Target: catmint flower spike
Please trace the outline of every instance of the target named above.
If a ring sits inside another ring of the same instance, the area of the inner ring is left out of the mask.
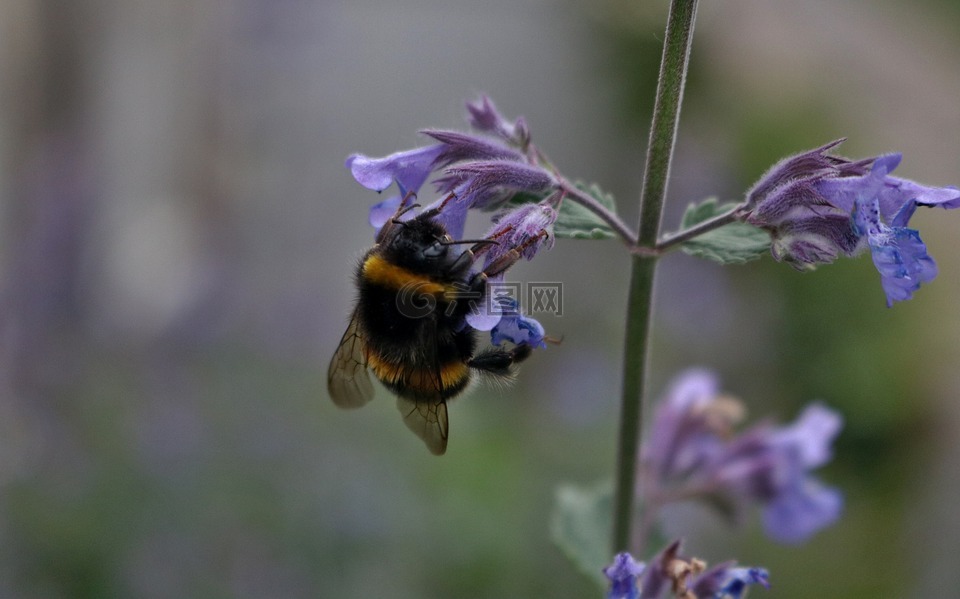
[[[785,261],[802,271],[832,261],[841,255],[852,256],[869,247],[874,264],[879,271],[888,306],[910,298],[920,285],[936,278],[937,269],[917,231],[906,227],[917,206],[952,208],[960,207],[960,190],[955,187],[932,187],[889,175],[901,162],[901,154],[891,154],[855,161],[826,154],[843,140],[839,140],[781,161],[769,170],[748,192],[741,219],[769,232],[772,239],[771,252],[775,259]]]

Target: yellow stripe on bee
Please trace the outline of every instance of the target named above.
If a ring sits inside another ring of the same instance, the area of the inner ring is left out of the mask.
[[[436,373],[432,370],[420,368],[412,368],[402,363],[394,363],[383,360],[380,356],[368,350],[367,355],[368,366],[383,383],[389,385],[397,385],[423,392],[429,392],[436,391]],[[454,361],[441,366],[439,370],[442,389],[454,387],[462,383],[469,373],[469,368],[464,361]]]
[[[411,271],[402,267],[388,262],[378,255],[374,254],[368,257],[364,263],[362,269],[364,277],[371,282],[392,289],[416,289],[417,293],[438,296],[455,291],[453,288],[434,281],[428,277]]]

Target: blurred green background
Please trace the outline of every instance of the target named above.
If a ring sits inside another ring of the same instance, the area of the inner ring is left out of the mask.
[[[404,428],[387,393],[359,412],[338,412],[325,395],[325,370],[350,311],[352,266],[373,239],[365,217],[376,196],[353,182],[342,161],[353,151],[377,156],[423,143],[418,128],[463,126],[463,101],[488,92],[507,116],[525,115],[536,142],[568,176],[597,181],[616,196],[627,222],[634,222],[647,126],[667,2],[482,2],[302,0],[0,0],[0,421],[0,597],[331,597],[596,597],[599,592],[550,544],[548,528],[554,490],[563,481],[590,484],[612,474],[628,257],[617,242],[559,242],[553,250],[510,271],[516,280],[563,282],[564,313],[541,321],[564,342],[535,355],[511,390],[482,389],[452,404],[449,454],[437,460]],[[658,276],[652,391],[689,364],[714,368],[757,416],[791,420],[806,401],[823,398],[847,418],[834,461],[821,476],[847,493],[847,512],[841,522],[801,547],[781,547],[763,538],[755,514],[735,529],[693,505],[671,511],[667,529],[687,538],[688,551],[712,562],[730,558],[770,568],[776,597],[960,597],[960,520],[954,514],[960,495],[960,377],[957,373],[960,215],[922,210],[912,220],[940,265],[940,278],[910,301],[886,310],[878,276],[866,256],[801,275],[769,259],[728,269],[675,254],[663,260]],[[701,4],[665,225],[673,228],[686,204],[711,195],[734,200],[778,158],[847,135],[842,151],[853,158],[902,150],[901,176],[937,185],[960,184],[960,10],[955,2],[731,0]]]

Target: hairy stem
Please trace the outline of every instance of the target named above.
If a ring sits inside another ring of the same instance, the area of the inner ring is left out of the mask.
[[[643,253],[633,255],[627,310],[620,424],[614,492],[612,548],[613,553],[630,550],[638,451],[642,426],[644,389],[656,256]],[[675,140],[698,0],[672,0],[667,26],[641,195],[638,247],[654,250],[657,240]]]
[[[662,253],[675,246],[683,243],[727,224],[737,221],[740,211],[744,209],[744,204],[739,204],[727,212],[714,217],[699,223],[689,228],[664,237],[656,244],[655,249]]]
[[[566,192],[568,200],[574,201],[594,213],[612,228],[618,236],[631,248],[637,246],[637,236],[617,215],[609,210],[588,194],[579,189],[565,180],[561,180],[561,188]]]

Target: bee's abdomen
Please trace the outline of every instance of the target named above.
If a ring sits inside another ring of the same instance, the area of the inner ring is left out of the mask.
[[[438,392],[445,399],[455,396],[465,389],[470,379],[470,368],[462,359],[456,358],[442,364],[438,367],[429,367],[416,361],[389,361],[384,355],[377,353],[376,349],[368,347],[367,352],[368,365],[377,378],[394,393],[415,397],[420,395],[426,399],[434,398]]]

